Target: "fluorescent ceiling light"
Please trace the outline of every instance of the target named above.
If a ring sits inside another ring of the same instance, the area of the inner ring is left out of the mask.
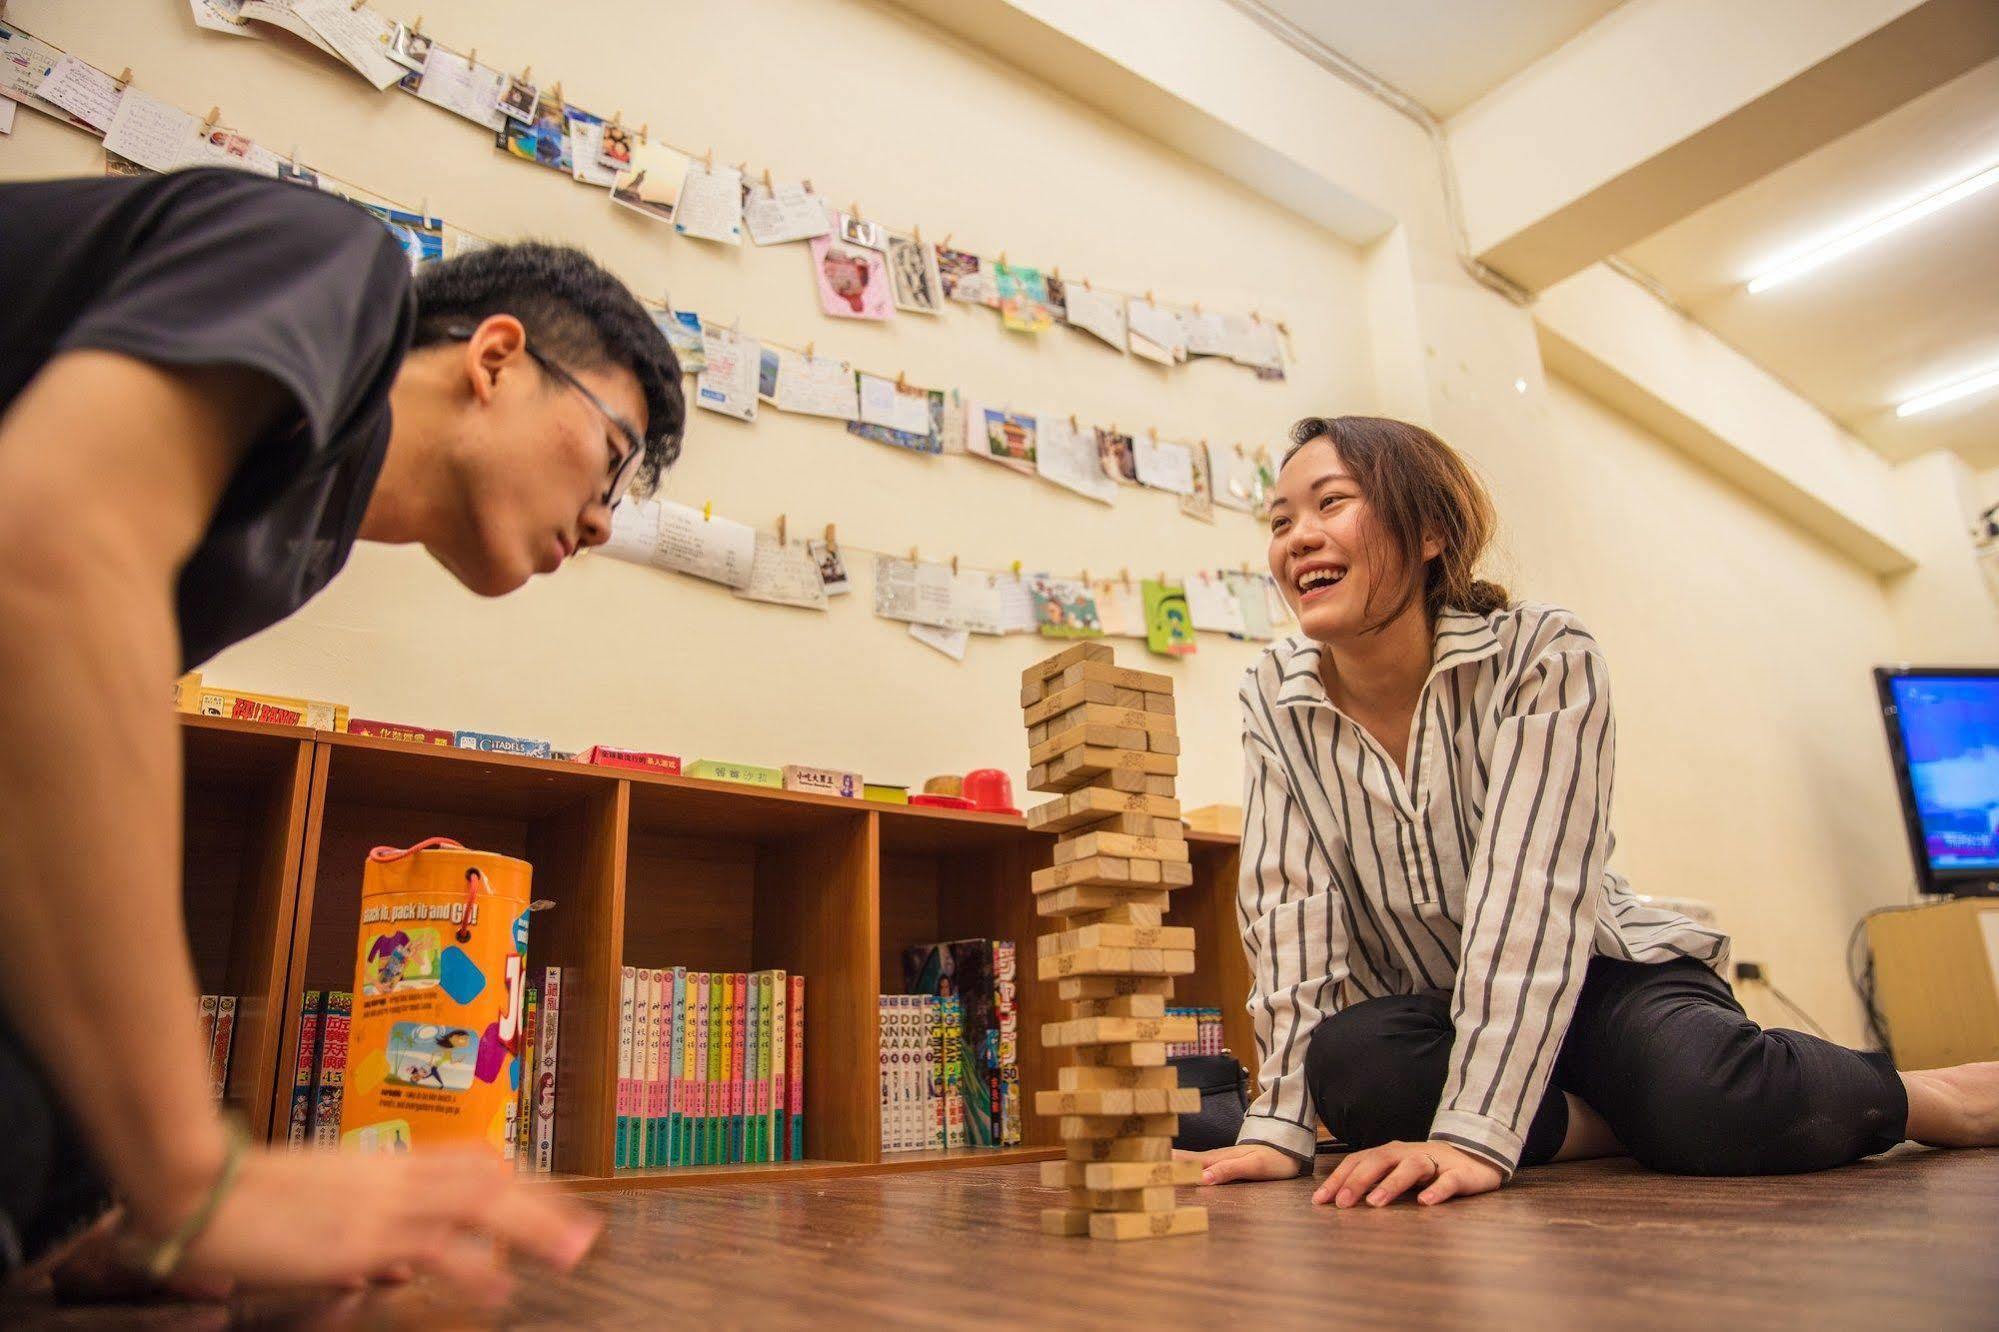
[[[1897,418],[1904,418],[1968,396],[1999,387],[1999,365],[1993,365],[1966,378],[1917,396],[1902,403],[1896,409]]]
[[[1999,165],[1994,165],[1860,226],[1816,247],[1790,257],[1752,278],[1747,285],[1749,293],[1759,293],[1811,271],[1999,182]]]

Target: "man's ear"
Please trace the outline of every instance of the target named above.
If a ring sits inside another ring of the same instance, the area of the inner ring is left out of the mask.
[[[482,403],[490,400],[502,372],[515,367],[525,359],[526,331],[517,318],[509,314],[493,314],[481,322],[465,345],[465,366],[476,396]]]

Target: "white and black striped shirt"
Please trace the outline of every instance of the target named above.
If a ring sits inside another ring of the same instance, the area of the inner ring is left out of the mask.
[[[1552,1070],[1592,954],[1654,963],[1690,955],[1719,969],[1726,961],[1728,938],[1638,899],[1608,866],[1615,732],[1604,656],[1572,613],[1543,605],[1517,605],[1485,616],[1446,609],[1435,624],[1431,671],[1418,701],[1404,775],[1372,736],[1332,704],[1319,676],[1321,645],[1299,636],[1272,645],[1246,673],[1242,690],[1246,783],[1238,915],[1253,980],[1249,1002],[1259,1050],[1261,1091],[1239,1136],[1309,1160],[1315,1145],[1314,1111],[1304,1075],[1304,1055],[1315,1024],[1354,1001],[1429,990],[1451,992],[1455,1035],[1448,1076],[1429,1135],[1481,1155],[1511,1174]]]

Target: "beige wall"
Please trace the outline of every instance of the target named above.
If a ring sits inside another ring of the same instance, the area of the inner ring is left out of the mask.
[[[894,10],[854,0],[770,0],[735,6],[614,6],[629,24],[547,23],[545,8],[514,0],[429,12],[431,28],[494,59],[562,79],[575,100],[668,127],[679,142],[813,180],[871,215],[1123,287],[1283,315],[1296,335],[1293,379],[1273,387],[1223,365],[1162,375],[1059,330],[1039,342],[1005,335],[979,311],[871,329],[818,316],[800,249],[731,251],[670,237],[546,172],[494,155],[474,128],[407,98],[379,96],[308,55],[193,32],[177,5],[126,5],[114,26],[83,6],[14,0],[12,18],[190,108],[220,102],[228,120],[266,143],[495,235],[548,234],[585,243],[638,289],[793,343],[810,340],[911,380],[1214,440],[1273,440],[1297,414],[1387,408],[1429,420],[1491,477],[1506,523],[1497,571],[1522,595],[1575,606],[1610,651],[1621,714],[1617,865],[1643,891],[1708,898],[1753,957],[1841,1037],[1860,1034],[1840,955],[1846,931],[1864,906],[1905,897],[1910,880],[1866,667],[1898,655],[1899,623],[1880,582],[1641,428],[1543,373],[1530,317],[1455,274],[1424,148],[1401,122],[1344,121],[1342,159],[1411,211],[1367,256],[1183,157]],[[593,558],[504,602],[478,603],[416,554],[363,549],[333,587],[295,620],[227,653],[208,668],[219,682],[347,699],[362,714],[546,736],[565,748],[601,740],[703,756],[845,764],[893,781],[993,762],[1020,773],[1015,673],[1045,649],[1030,639],[978,640],[958,667],[868,613],[866,587],[825,615],[740,604],[719,588]],[[795,532],[836,521],[848,542],[1003,565],[1018,557],[1065,569],[1149,571],[1259,560],[1262,535],[1240,514],[1195,524],[1162,495],[1126,495],[1112,512],[994,468],[898,455],[816,422],[768,412],[754,429],[699,413],[669,493],[755,523],[787,513]],[[1237,799],[1234,680],[1255,649],[1204,635],[1198,658],[1169,668],[1181,688],[1187,803]],[[97,144],[26,114],[0,152],[5,177],[96,171]]]

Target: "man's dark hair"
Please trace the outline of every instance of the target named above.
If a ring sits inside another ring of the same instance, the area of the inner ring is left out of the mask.
[[[454,340],[448,330],[473,326],[495,314],[510,314],[522,323],[531,346],[570,370],[624,367],[636,377],[646,404],[645,455],[637,479],[640,491],[648,491],[678,456],[686,419],[678,362],[664,335],[628,288],[588,256],[574,248],[536,241],[486,248],[420,268],[416,280],[417,320],[412,347],[421,348]]]

